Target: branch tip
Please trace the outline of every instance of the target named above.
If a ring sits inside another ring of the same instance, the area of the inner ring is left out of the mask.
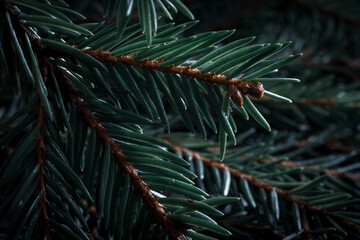
[[[264,94],[264,90],[263,86],[261,82],[252,81],[248,81],[244,82],[241,78],[234,78],[229,80],[228,81],[226,75],[216,74],[212,72],[205,73],[201,73],[201,69],[193,69],[189,66],[177,66],[171,65],[165,66],[161,66],[162,60],[154,60],[144,59],[136,61],[133,59],[137,56],[133,55],[126,55],[112,56],[111,52],[107,51],[97,50],[93,50],[89,48],[81,49],[83,52],[88,54],[98,60],[102,62],[117,63],[122,63],[131,66],[136,66],[140,68],[156,70],[165,73],[174,73],[183,76],[187,77],[201,80],[208,83],[222,85],[226,87],[234,102],[240,106],[242,106],[242,102],[240,101],[241,95],[239,96],[240,92],[244,94],[249,95],[255,98],[262,98]]]

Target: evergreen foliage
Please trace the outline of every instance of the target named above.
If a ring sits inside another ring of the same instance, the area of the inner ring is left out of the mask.
[[[181,0],[129,0],[79,1],[70,6],[63,0],[0,0],[0,239],[287,239],[360,239],[359,108],[360,104],[358,59],[359,46],[355,44],[360,37],[358,12],[360,6],[355,0],[331,1],[326,5],[321,1],[230,1],[224,11],[223,22],[214,22],[206,16],[199,23],[193,16],[202,18],[204,10],[200,1],[192,6],[193,14]],[[208,8],[224,8],[224,1],[205,2]],[[101,6],[104,21],[99,20],[94,5]],[[240,31],[224,30],[222,26],[233,27]],[[88,9],[89,14],[81,13],[81,9]]]

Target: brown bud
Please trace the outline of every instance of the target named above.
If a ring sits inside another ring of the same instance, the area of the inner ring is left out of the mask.
[[[236,86],[232,85],[228,85],[227,88],[227,90],[231,99],[233,100],[233,102],[239,106],[242,106],[243,104],[243,99],[241,94],[239,90]]]
[[[247,94],[251,96],[256,98],[260,98],[263,97],[264,93],[264,89],[262,83],[260,82],[252,81],[249,81],[245,82],[241,82],[241,84],[237,87],[239,87],[242,93]]]

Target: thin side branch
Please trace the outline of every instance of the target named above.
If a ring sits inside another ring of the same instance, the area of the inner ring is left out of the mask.
[[[147,183],[142,181],[141,177],[133,166],[131,162],[127,161],[126,157],[117,144],[109,135],[97,117],[87,107],[85,101],[76,95],[76,91],[71,82],[58,70],[56,65],[54,65],[55,73],[60,84],[62,92],[72,104],[76,105],[78,112],[82,115],[83,119],[90,127],[96,131],[97,139],[105,145],[110,145],[111,153],[117,164],[119,169],[129,176],[132,184],[139,192],[144,202],[148,207],[149,211],[153,213],[154,218],[170,235],[170,239],[186,239],[180,232],[185,229],[178,226],[172,221],[166,217],[166,213],[163,207],[155,196],[153,196]]]
[[[243,173],[239,170],[229,167],[223,163],[217,162],[209,158],[204,157],[197,153],[192,152],[185,148],[183,148],[173,143],[168,142],[176,148],[176,150],[181,151],[185,155],[189,154],[189,151],[194,156],[192,157],[203,161],[204,164],[210,167],[215,167],[222,171],[227,170],[231,173],[232,176],[238,179],[242,179],[243,178],[247,180],[251,185],[257,188],[262,188],[269,192],[271,192],[274,188],[277,193],[278,197],[286,201],[291,202],[295,202],[304,207],[310,212],[321,215],[326,216],[330,216],[336,219],[341,222],[348,227],[360,233],[360,226],[352,222],[337,216],[335,213],[321,208],[317,206],[308,205],[308,202],[293,195],[266,182],[260,180],[253,176]]]
[[[46,121],[46,114],[42,105],[39,91],[36,85],[36,99],[37,99],[35,115],[36,117],[36,124],[40,126],[40,129],[36,137],[36,148],[35,146],[36,163],[40,166],[36,177],[37,181],[37,186],[36,190],[37,194],[42,193],[42,195],[39,201],[38,206],[41,212],[40,217],[40,226],[46,239],[51,239],[51,230],[49,218],[46,206],[48,202],[46,194],[46,178],[45,165],[46,161],[45,148],[45,138],[47,134]],[[31,40],[36,39],[32,34],[26,27],[19,18],[18,14],[10,7],[6,3],[2,4],[4,10],[8,12],[16,29],[23,32],[28,35]],[[40,68],[41,74],[45,84],[47,80],[48,67],[48,63],[46,58],[42,58],[43,54],[40,54],[38,60]],[[37,45],[37,49],[39,49]]]
[[[354,178],[355,179],[360,180],[360,176],[359,174],[343,172],[340,172],[334,169],[323,168],[316,165],[302,165],[298,163],[293,161],[287,160],[288,161],[283,161],[277,164],[280,166],[289,167],[303,167],[308,169],[312,169],[326,172],[332,176],[340,179],[347,180],[350,178]],[[328,143],[324,145],[331,149],[346,152],[356,151],[360,152],[360,148],[346,146],[340,146],[336,145],[333,143]],[[275,157],[269,157],[264,161],[273,162],[277,160],[277,158]],[[210,150],[215,151],[213,152],[219,153],[219,148],[216,146],[210,148]],[[227,150],[229,149],[228,147]]]
[[[36,115],[36,124],[40,126],[40,129],[36,137],[36,145],[35,149],[36,161],[39,166],[39,170],[36,178],[38,183],[36,190],[38,194],[42,193],[41,199],[39,201],[38,206],[41,210],[40,221],[40,225],[43,231],[44,237],[51,240],[51,233],[49,219],[46,206],[48,201],[46,195],[46,190],[45,188],[46,184],[45,180],[46,176],[45,169],[46,158],[45,151],[45,145],[44,141],[47,134],[46,121],[46,115],[44,109],[42,105],[39,91],[36,85],[36,97],[37,99],[35,115]],[[41,71],[44,83],[46,82],[47,78],[47,64],[43,61],[40,62]]]
[[[82,51],[90,55],[98,60],[102,62],[118,63],[120,62],[127,65],[132,66],[136,66],[140,68],[160,71],[164,73],[174,73],[183,76],[191,78],[195,78],[209,83],[222,85],[227,87],[230,86],[234,86],[240,91],[244,94],[247,94],[253,97],[257,98],[261,98],[264,94],[264,90],[263,86],[260,82],[252,81],[248,81],[244,82],[241,78],[234,78],[230,80],[226,80],[227,76],[219,74],[219,75],[212,72],[205,73],[201,73],[201,69],[193,69],[189,66],[179,66],[169,65],[163,67],[159,65],[164,61],[160,60],[152,60],[144,59],[136,61],[133,59],[137,56],[133,55],[128,55],[112,56],[111,52],[107,51],[87,49],[82,49]]]

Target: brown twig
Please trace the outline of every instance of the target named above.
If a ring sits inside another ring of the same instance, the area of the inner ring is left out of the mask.
[[[222,171],[227,170],[230,172],[233,177],[240,179],[245,179],[253,186],[257,188],[262,188],[267,191],[270,192],[275,189],[279,198],[289,202],[295,202],[304,207],[310,212],[325,216],[330,216],[337,219],[340,223],[341,222],[348,227],[360,233],[360,226],[352,222],[342,218],[338,216],[333,212],[323,209],[317,206],[312,206],[308,204],[308,202],[293,195],[266,182],[260,180],[253,176],[243,173],[239,170],[229,167],[223,163],[217,162],[209,158],[204,157],[197,153],[192,152],[188,149],[184,148],[173,143],[169,142],[169,144],[173,145],[176,149],[176,150],[180,151],[185,155],[191,153],[193,156],[193,158],[201,160],[204,164],[210,167],[215,167]]]
[[[300,213],[301,223],[304,229],[304,232],[307,238],[307,240],[314,240],[314,238],[311,232],[308,220],[306,214],[306,210],[304,206],[300,206]]]
[[[111,52],[99,50],[86,49],[82,49],[82,51],[90,55],[98,60],[102,62],[119,63],[119,62],[131,66],[136,66],[140,68],[160,71],[164,73],[173,73],[177,74],[191,78],[195,78],[209,83],[222,85],[227,87],[233,86],[244,94],[247,94],[255,98],[259,98],[263,97],[264,93],[263,85],[259,82],[253,81],[242,81],[242,78],[234,78],[226,81],[227,76],[219,74],[219,75],[212,72],[205,73],[201,73],[201,69],[193,69],[189,66],[176,66],[172,65],[164,66],[160,66],[163,61],[161,60],[152,60],[144,59],[136,61],[133,59],[137,56],[133,55],[126,55],[112,56]],[[234,88],[229,91],[235,90]],[[231,95],[231,91],[229,94]]]
[[[237,222],[218,221],[218,224],[223,225],[221,226],[228,225],[229,225],[238,229],[243,230],[244,230],[262,238],[271,239],[283,239],[288,236],[284,234],[277,231],[276,231],[270,227],[265,227],[260,225],[256,225],[238,222]]]
[[[36,178],[38,183],[36,189],[37,193],[43,193],[39,201],[38,206],[41,210],[40,221],[40,225],[43,230],[44,237],[51,240],[51,233],[49,219],[46,206],[48,201],[47,200],[45,186],[46,186],[45,177],[46,173],[45,172],[45,166],[46,160],[45,149],[45,145],[44,141],[47,134],[46,121],[46,116],[42,105],[39,91],[36,85],[36,97],[37,99],[35,115],[36,117],[36,124],[40,126],[40,129],[36,137],[36,147],[35,149],[36,161],[39,166],[39,170]],[[40,62],[41,73],[43,78],[44,83],[46,84],[48,67],[44,60],[38,62]]]
[[[77,106],[77,110],[82,116],[85,122],[96,132],[97,138],[100,141],[105,145],[110,145],[111,153],[117,164],[119,169],[129,176],[132,184],[139,192],[144,202],[153,214],[154,218],[170,235],[170,239],[185,239],[181,232],[184,229],[166,217],[166,213],[162,205],[159,203],[157,198],[153,196],[149,189],[148,184],[142,181],[141,177],[131,163],[126,160],[126,157],[117,144],[109,135],[97,117],[87,107],[85,101],[76,95],[76,91],[71,82],[58,70],[56,65],[54,65],[55,73],[61,87],[62,93],[67,97],[68,101]]]

